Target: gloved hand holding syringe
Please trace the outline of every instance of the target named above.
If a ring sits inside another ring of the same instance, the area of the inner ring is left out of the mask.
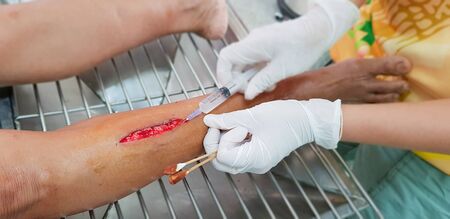
[[[208,96],[199,103],[199,107],[185,119],[189,121],[202,114],[202,113],[207,114],[209,113],[217,107],[224,102],[231,96],[238,92],[242,92],[247,86],[249,80],[258,72],[258,68],[252,68],[244,73],[240,73],[232,80],[226,84],[222,87],[208,95]]]
[[[222,87],[208,95],[200,102],[198,108],[191,113],[187,116],[186,121],[190,121],[202,114],[208,114],[220,105],[225,102],[228,98],[232,96],[238,92],[243,92],[247,85],[249,80],[259,71],[256,67],[249,70],[244,73],[240,73],[232,80],[226,84]],[[182,163],[174,164],[169,166],[164,169],[164,174],[168,175],[169,183],[175,184],[186,177],[189,173],[195,170],[201,166],[215,159],[217,154],[217,150],[213,151],[210,151],[206,154],[186,162]],[[182,170],[187,166],[196,163],[194,166],[186,170]]]

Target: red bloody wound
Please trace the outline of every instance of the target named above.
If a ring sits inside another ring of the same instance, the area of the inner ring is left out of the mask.
[[[171,165],[165,168],[163,172],[165,176],[166,175],[171,175],[177,173],[177,164],[172,164],[174,165]]]
[[[131,133],[123,138],[118,142],[122,143],[127,143],[140,140],[151,137],[157,136],[165,133],[171,131],[177,127],[187,122],[185,119],[181,119],[175,118],[177,119],[172,119],[168,121],[161,124],[156,125],[138,130]]]

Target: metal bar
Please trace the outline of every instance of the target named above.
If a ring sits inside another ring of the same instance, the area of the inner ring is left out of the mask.
[[[260,199],[262,200],[263,204],[268,212],[270,216],[270,218],[275,219],[276,217],[267,201],[262,193],[261,189],[260,188],[257,184],[252,174],[248,173],[248,177],[249,176],[251,181],[255,188]]]
[[[370,197],[360,183],[356,178],[352,171],[351,171],[349,167],[343,159],[337,152],[335,149],[332,150],[335,155],[342,164],[343,165],[345,170],[349,175],[352,180],[360,191],[364,197],[364,199],[368,201],[369,204],[373,209],[377,215],[379,219],[384,219],[384,217],[381,212]]]
[[[136,193],[138,197],[140,205],[144,215],[145,219],[149,219],[150,218],[148,209],[146,205],[145,201],[140,190],[139,189]]]
[[[198,218],[203,219],[203,217],[199,207],[195,198],[191,189],[190,188],[190,187],[186,179],[184,179],[183,182],[184,186],[185,186],[189,197],[192,202],[192,203],[197,214]]]
[[[207,41],[214,54],[216,58],[219,58],[219,53],[212,43],[212,42],[208,40],[209,41]],[[224,43],[226,42],[222,39],[221,41],[225,44],[223,45],[229,45]]]
[[[343,189],[341,182],[340,183],[336,176],[337,174],[329,162],[327,158],[323,155],[321,151],[312,144],[309,144],[309,145],[317,156],[318,156],[324,166],[336,185],[337,185],[342,194],[346,200],[349,204],[351,208],[358,217],[358,218],[362,218],[362,216],[355,206],[353,202],[349,196],[347,194],[346,190]]]
[[[137,77],[140,85],[144,93],[145,97],[146,101],[147,99],[148,104],[150,107],[154,106],[151,100],[151,98],[148,91],[147,90],[145,85],[144,84],[141,74],[141,72],[138,67],[133,57],[131,52],[129,50],[128,55],[131,60],[132,64],[134,67],[136,74]]]
[[[305,199],[308,205],[312,211],[315,216],[315,218],[320,218],[320,216],[317,210],[314,206],[309,198],[303,188],[297,180],[292,170],[284,159],[281,162],[282,164],[286,169],[292,180],[298,189],[301,194]]]
[[[108,204],[107,208],[104,213],[102,217],[102,219],[107,219],[109,214],[109,212],[113,205],[111,202],[110,204]]]
[[[146,46],[144,44],[144,50],[148,59],[150,62],[153,72],[154,72],[157,79],[158,83],[160,86],[162,90],[164,95],[163,95],[168,101],[170,98],[170,96],[164,87],[164,86],[158,72],[160,72],[157,69],[155,64]]]
[[[61,105],[63,112],[66,123],[66,125],[71,125],[71,123],[67,109],[65,102],[63,93],[61,87],[60,82],[58,81],[56,81],[56,83],[58,94],[61,104]]]
[[[233,190],[239,201],[248,219],[249,218],[253,218],[249,210],[240,194],[240,193],[237,187],[230,174],[226,174],[226,176],[228,179],[231,185]]]
[[[17,91],[17,87],[15,86],[13,86],[13,94],[12,92],[14,103],[13,101],[12,105],[16,105],[16,107],[12,107],[13,109],[13,116],[14,118],[19,115],[20,115],[19,105],[18,102]],[[14,123],[17,130],[22,130],[20,122],[14,119]]]
[[[206,90],[205,89],[200,81],[200,80],[195,70],[192,65],[192,64],[186,55],[183,48],[172,34],[172,37],[176,43],[182,55],[185,62],[190,70],[190,71],[193,75],[196,81],[200,87],[201,90],[203,94],[206,94]]]
[[[36,118],[40,116],[39,114],[27,114],[29,115],[24,115],[18,116],[14,119],[17,121],[29,119]],[[55,111],[47,112],[43,113],[43,115],[48,117],[51,116],[57,116],[62,114],[65,113],[61,110],[62,111]],[[79,107],[75,108],[66,110],[69,112],[67,113],[72,113],[84,111],[86,109],[83,107]],[[102,104],[98,105],[94,105],[88,108],[92,109],[96,109],[105,108],[106,106],[106,104]],[[116,104],[119,105],[121,104]]]
[[[86,97],[84,93],[84,89],[83,89],[81,81],[79,77],[77,76],[76,78],[78,86],[80,91],[80,95],[82,99],[83,105],[86,111],[87,117],[90,118],[92,117],[92,115],[90,111],[90,108],[87,101]]]
[[[162,180],[160,178],[158,181],[161,188],[161,190],[165,199],[167,205],[172,218],[175,219],[177,218],[176,214],[169,196]]]
[[[114,57],[113,59],[112,57],[111,62],[113,66],[114,71],[117,76],[119,80],[119,84],[124,95],[126,100],[126,102],[130,110],[134,110],[134,108],[130,100],[130,98],[128,92],[125,88],[123,82],[123,81],[120,74],[116,63]]]
[[[44,116],[42,107],[39,93],[38,88],[36,84],[33,84],[33,88],[37,105],[38,111],[39,116],[41,125],[42,131],[46,132],[47,130],[47,128]]]
[[[98,74],[98,70],[95,66],[94,70],[95,72],[95,76],[98,83],[100,87],[102,92],[103,98],[105,101],[106,106],[109,114],[112,114],[113,112],[112,108],[109,102],[109,98],[106,92],[103,82],[99,73]]]
[[[214,84],[218,86],[218,82],[212,71],[207,63],[207,61],[206,60],[194,39],[191,33],[188,33],[188,35],[197,53],[205,67],[206,67],[207,71],[211,77],[214,82]],[[211,45],[211,50],[213,46],[212,43]],[[209,40],[206,40],[210,43],[211,43]]]
[[[36,118],[40,116],[40,114],[26,114],[28,115],[24,115],[16,116],[15,118],[16,122],[18,120],[22,120],[27,119]],[[45,116],[56,116],[64,113],[63,109],[58,111],[43,112],[44,117]],[[68,109],[67,112],[69,113],[73,113],[83,111],[86,109],[83,107],[78,107],[76,108]],[[127,101],[117,101],[115,102],[111,102],[109,103],[111,107],[116,106],[127,104]],[[107,107],[107,105],[105,104],[96,104],[98,105],[93,105],[89,108],[92,109],[98,109]],[[145,101],[148,99],[146,98],[131,98],[131,102],[133,103]],[[182,92],[177,92],[175,93],[167,94],[167,96],[174,96],[179,95],[184,93]],[[200,91],[197,89],[191,89],[186,91],[189,93],[196,92]],[[166,95],[162,95],[160,96],[153,97],[150,99],[159,99],[165,97],[166,97]],[[205,88],[207,89],[214,88],[217,86],[209,86]]]
[[[268,174],[270,178],[274,184],[276,188],[280,193],[281,196],[288,208],[294,218],[297,219],[299,218],[293,207],[290,202],[287,198],[284,192],[272,172],[269,171]]]
[[[186,98],[188,99],[189,97],[188,92],[187,94],[186,89],[183,84],[175,67],[174,64],[169,56],[167,51],[164,47],[160,39],[158,39],[157,42],[162,52],[163,50],[164,56],[167,62],[170,66],[171,69],[175,75],[178,82]]]
[[[123,213],[120,206],[118,201],[115,201],[114,204],[114,206],[116,210],[117,215],[119,219],[123,219],[124,217],[123,218]]]
[[[95,214],[93,210],[89,210],[89,213],[90,219],[96,219]]]
[[[307,173],[310,178],[311,179],[318,190],[319,192],[322,196],[336,218],[341,218],[334,206],[331,202],[327,195],[326,195],[324,191],[321,187],[317,180],[312,173],[312,172],[309,167],[297,151],[293,151],[294,154],[301,163],[304,166]]]
[[[221,203],[220,202],[215,191],[214,190],[212,184],[209,179],[203,167],[202,167],[200,168],[199,168],[204,178],[209,191],[216,205],[217,206],[222,217],[223,218],[227,218],[227,217]]]

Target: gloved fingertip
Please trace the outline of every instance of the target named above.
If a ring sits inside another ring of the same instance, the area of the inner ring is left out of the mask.
[[[227,113],[214,115],[215,114],[208,115],[204,118],[204,122],[206,126],[222,130],[228,130],[237,127],[238,125],[233,118],[234,112],[231,113]]]
[[[216,128],[210,128],[209,127],[208,132],[208,133],[206,134],[215,135],[213,136],[220,135],[220,130]]]
[[[244,96],[245,100],[252,100],[258,95],[262,92],[260,91],[259,91],[255,88],[254,87],[250,87],[250,85],[249,86],[246,90]]]
[[[216,151],[218,147],[216,146],[218,145],[204,145],[204,147],[206,154],[210,154],[214,152],[215,152],[215,149]]]
[[[232,129],[226,133],[222,136],[221,144],[238,143],[244,141],[247,136],[249,132],[247,128],[240,126],[237,127]]]
[[[207,133],[204,139],[203,144],[205,149],[208,154],[210,150],[211,151],[212,151],[218,147],[221,135],[220,130],[213,128],[209,128]]]
[[[207,115],[206,115],[203,120],[204,124],[209,127],[214,128],[215,128],[217,127],[213,127],[214,123],[215,115],[211,114]]]
[[[276,89],[276,85],[274,85],[270,86],[270,87],[266,89],[266,92],[271,92],[275,90]]]

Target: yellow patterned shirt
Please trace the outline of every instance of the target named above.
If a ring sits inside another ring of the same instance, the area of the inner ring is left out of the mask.
[[[419,101],[446,98],[450,98],[450,0],[368,0],[365,6],[361,7],[361,18],[351,31],[332,48],[331,54],[335,62],[356,57],[367,58],[388,55],[400,55],[408,58],[414,65],[413,71],[407,76],[412,91],[403,100],[408,101]],[[416,152],[421,157],[450,176],[450,155]]]

